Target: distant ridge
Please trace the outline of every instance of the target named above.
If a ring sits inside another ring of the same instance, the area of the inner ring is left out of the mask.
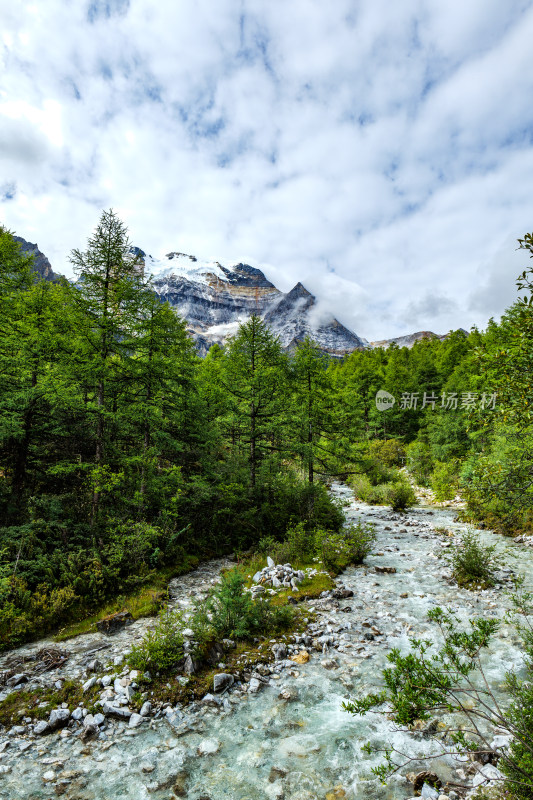
[[[374,341],[369,343],[372,348],[386,348],[393,344],[403,347],[411,348],[416,342],[425,339],[433,339],[444,340],[448,338],[450,333],[439,335],[429,331],[421,331],[390,339]],[[461,328],[459,330],[468,336],[468,333],[465,329]]]

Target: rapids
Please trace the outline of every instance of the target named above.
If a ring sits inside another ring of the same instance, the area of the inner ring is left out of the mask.
[[[505,593],[511,573],[524,573],[530,587],[533,570],[533,551],[488,532],[479,532],[484,542],[496,544],[505,568],[495,589],[473,592],[460,589],[449,580],[450,570],[441,556],[444,536],[434,528],[462,531],[465,525],[454,522],[454,510],[422,506],[402,514],[356,502],[348,488],[336,483],[331,491],[347,503],[347,519],[374,522],[378,535],[373,552],[362,567],[346,569],[336,583],[354,591],[354,596],[335,604],[313,600],[321,630],[331,634],[338,646],[322,654],[312,649],[310,662],[301,665],[287,662],[259,693],[251,696],[238,690],[226,693],[219,708],[199,704],[175,710],[172,724],[163,716],[132,730],[123,722],[113,722],[95,742],[83,743],[77,735],[24,736],[12,731],[0,733],[0,800],[50,800],[62,794],[72,800],[168,800],[182,796],[196,800],[313,800],[317,798],[357,800],[406,798],[414,794],[402,771],[383,786],[369,771],[379,760],[360,751],[365,742],[384,746],[391,743],[414,759],[431,753],[437,745],[433,739],[398,732],[384,716],[353,717],[342,710],[342,701],[378,688],[386,656],[392,647],[408,648],[412,637],[435,634],[425,615],[434,606],[451,607],[464,619],[475,614],[501,619],[510,602]],[[498,688],[508,669],[519,667],[523,660],[517,636],[504,622],[485,661],[490,682]],[[192,594],[208,589],[224,563],[218,560],[172,582],[171,594],[175,603],[186,607]],[[123,650],[152,623],[142,620],[113,637],[112,650],[102,650],[102,661]],[[61,645],[77,654],[99,647],[106,637],[91,633]],[[459,764],[444,756],[433,767],[443,779],[452,778]],[[375,566],[395,567],[395,574],[376,573]],[[73,673],[83,679],[83,671],[73,659]],[[408,769],[425,769],[424,761],[415,761]],[[19,649],[21,653],[42,646],[42,642]],[[13,654],[13,650],[0,659],[0,668]]]

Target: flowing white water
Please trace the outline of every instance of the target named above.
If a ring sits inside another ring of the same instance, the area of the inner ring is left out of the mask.
[[[77,736],[53,735],[37,739],[0,735],[0,740],[11,740],[0,761],[12,768],[0,777],[1,800],[49,800],[65,789],[65,797],[79,800],[166,799],[182,796],[196,800],[262,800],[266,798],[292,800],[345,797],[350,800],[406,798],[413,794],[402,775],[396,775],[383,787],[369,771],[380,759],[360,752],[363,742],[393,746],[417,759],[438,750],[438,741],[398,732],[384,716],[353,717],[342,710],[342,701],[378,688],[387,653],[394,645],[407,650],[410,639],[423,633],[432,637],[436,632],[425,616],[435,606],[455,608],[462,620],[475,615],[501,618],[509,602],[501,588],[477,592],[462,590],[449,582],[446,563],[440,559],[442,536],[433,530],[437,526],[459,531],[465,527],[453,522],[454,512],[448,509],[421,508],[402,514],[354,502],[350,491],[339,484],[332,488],[337,497],[349,501],[348,518],[375,522],[379,535],[373,552],[363,567],[347,569],[338,580],[355,595],[336,604],[318,604],[320,627],[341,642],[341,647],[322,654],[312,650],[308,664],[287,666],[258,695],[227,694],[220,709],[202,706],[181,709],[184,724],[173,727],[163,718],[131,731],[122,723],[114,723],[101,739],[84,745]],[[521,666],[520,646],[513,629],[503,624],[485,661],[489,679],[497,688],[508,669]],[[509,569],[525,574],[530,586],[533,573],[533,552],[489,532],[481,532],[482,540],[496,544]],[[174,585],[173,596],[184,601],[195,584],[195,572]],[[448,757],[439,759],[437,771],[445,781],[458,765]],[[70,646],[78,648],[100,640],[82,636]],[[374,566],[396,567],[396,574],[376,574]],[[133,628],[119,634],[124,648]],[[19,749],[24,740],[32,743],[25,751]],[[408,768],[426,767],[422,760]],[[364,638],[372,630],[374,639]]]

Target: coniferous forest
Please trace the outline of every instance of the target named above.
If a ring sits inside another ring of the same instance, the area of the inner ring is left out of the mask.
[[[290,526],[338,531],[343,523],[342,509],[331,500],[325,484],[334,477],[348,481],[362,500],[404,508],[415,502],[410,480],[432,489],[437,500],[451,499],[459,492],[467,502],[464,517],[508,535],[531,530],[533,501],[533,343],[532,270],[527,268],[518,280],[519,296],[499,322],[489,321],[485,330],[454,331],[446,339],[424,339],[410,349],[394,346],[356,351],[344,360],[329,358],[308,339],[287,354],[259,317],[250,317],[223,349],[215,345],[204,359],[198,357],[183,321],[154,293],[130,244],[124,223],[111,211],[103,214],[88,244],[70,254],[77,280],[41,281],[10,232],[0,227],[0,646],[10,646],[96,612],[112,600],[164,581],[210,556],[250,549],[266,536],[281,541]],[[375,398],[379,389],[392,394],[396,403],[386,411],[377,409]],[[533,254],[531,234],[518,242],[526,257]]]

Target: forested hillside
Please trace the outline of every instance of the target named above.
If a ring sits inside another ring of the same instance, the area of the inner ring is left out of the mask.
[[[96,610],[108,599],[154,583],[159,575],[182,571],[201,557],[249,548],[265,536],[282,539],[289,525],[302,521],[307,528],[340,529],[344,516],[324,489],[328,476],[347,476],[361,498],[402,508],[415,501],[403,465],[419,483],[431,486],[440,500],[461,491],[468,502],[467,514],[509,534],[531,525],[533,450],[531,400],[533,337],[530,270],[523,274],[520,287],[529,293],[506,312],[500,323],[490,322],[486,331],[454,332],[445,340],[423,340],[413,347],[359,350],[342,361],[330,360],[308,339],[288,356],[258,316],[246,321],[224,349],[214,346],[203,360],[196,355],[182,320],[154,293],[131,252],[126,229],[113,212],[105,212],[85,249],[72,252],[77,282],[40,280],[11,233],[0,227],[0,627],[0,644],[13,644]],[[379,389],[395,397],[394,407],[379,411],[374,400]],[[532,251],[530,235],[520,245]]]

